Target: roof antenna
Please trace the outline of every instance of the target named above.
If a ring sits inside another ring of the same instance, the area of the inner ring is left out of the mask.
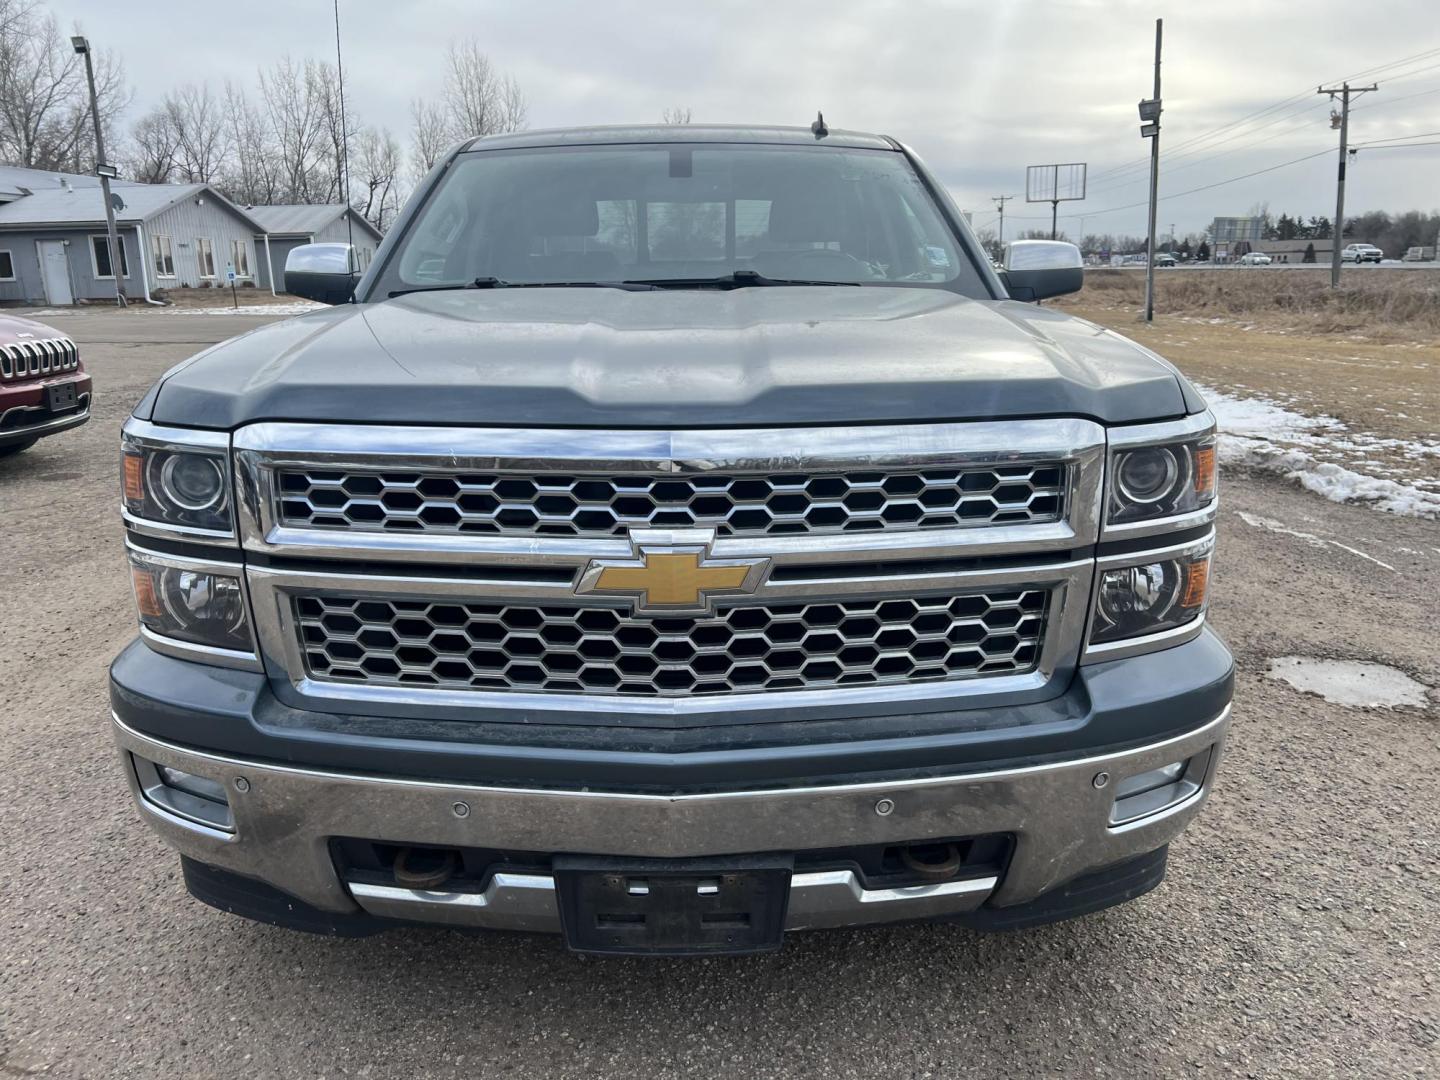
[[[824,121],[823,112],[817,111],[817,119],[811,124],[810,128],[816,139],[820,139],[826,137],[829,133],[828,129]]]

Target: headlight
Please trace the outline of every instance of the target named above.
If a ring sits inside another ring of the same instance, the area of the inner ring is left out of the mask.
[[[129,553],[135,599],[141,625],[153,634],[177,641],[238,652],[253,653],[253,644],[239,575],[185,567],[181,561],[148,556],[132,549]]]
[[[1092,645],[1152,634],[1181,626],[1199,617],[1206,607],[1213,541],[1207,541],[1173,557],[1140,560],[1131,565],[1101,570],[1090,638]]]
[[[1212,427],[1200,436],[1149,445],[1119,446],[1112,450],[1110,494],[1107,520],[1110,525],[1125,524],[1181,515],[1202,509],[1214,501],[1216,494],[1216,460],[1214,431]]]
[[[227,436],[217,433],[172,431],[131,422],[122,436],[122,493],[125,510],[134,518],[218,537],[234,535]]]

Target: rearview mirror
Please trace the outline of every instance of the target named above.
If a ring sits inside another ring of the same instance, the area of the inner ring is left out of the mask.
[[[284,275],[285,292],[325,304],[343,304],[351,301],[359,275],[353,248],[349,243],[318,243],[295,247],[287,256]]]
[[[1036,301],[1050,297],[1079,291],[1083,286],[1083,262],[1079,248],[1069,242],[1041,240],[1020,240],[1006,245],[1004,278],[1012,300]]]

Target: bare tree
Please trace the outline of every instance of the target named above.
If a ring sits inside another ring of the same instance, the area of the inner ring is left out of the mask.
[[[322,201],[334,191],[334,161],[326,127],[325,103],[317,92],[317,82],[312,76],[313,60],[297,65],[288,55],[258,76],[264,110],[279,158],[279,179],[284,198],[302,203]]]
[[[354,207],[382,233],[398,213],[399,203],[399,183],[402,155],[398,141],[388,129],[365,128],[356,137],[356,153],[353,160],[354,173],[351,184],[357,189],[354,193]]]
[[[224,165],[228,150],[228,135],[220,104],[213,95],[208,84],[188,84],[166,95],[162,108],[168,119],[176,144],[176,168],[179,176],[187,183],[209,183],[217,179]]]
[[[445,111],[441,106],[417,98],[411,102],[411,162],[413,177],[417,182],[435,165],[451,142]]]
[[[667,125],[683,125],[692,123],[692,111],[689,106],[677,107],[671,108],[665,108],[662,113],[662,122]]]
[[[88,172],[94,165],[94,144],[90,131],[89,100],[82,57],[75,54],[53,15],[40,16],[38,8],[21,0],[0,0],[0,129],[0,158],[24,167]],[[109,130],[130,100],[122,66],[108,52],[93,53],[99,116],[103,127]]]
[[[144,183],[167,183],[172,181],[178,166],[179,142],[168,111],[162,106],[152,110],[144,115],[132,126],[129,150],[124,158],[126,170],[134,180]]]
[[[360,127],[360,121],[347,94],[342,102],[339,80],[335,69],[326,62],[307,61],[305,66],[307,89],[319,107],[320,124],[324,133],[328,154],[327,175],[324,179],[328,182],[323,202],[344,202],[347,196],[344,186],[347,157],[354,131]]]
[[[280,201],[280,157],[264,113],[251,103],[243,88],[227,82],[224,94],[224,112],[230,153],[228,164],[223,176],[222,188],[232,198],[243,205],[269,204]]]
[[[447,67],[443,98],[451,134],[456,140],[518,130],[525,126],[528,108],[524,95],[514,77],[500,74],[474,38],[451,44],[447,56]]]

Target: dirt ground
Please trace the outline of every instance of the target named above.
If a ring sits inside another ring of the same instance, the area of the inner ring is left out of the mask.
[[[936,924],[793,935],[779,954],[753,959],[597,962],[570,955],[553,939],[408,929],[357,942],[309,937],[221,915],[184,895],[177,859],[137,819],[108,732],[106,664],[135,631],[117,510],[117,436],[124,416],[159,372],[202,346],[258,324],[257,318],[81,315],[50,320],[80,340],[98,390],[93,422],[0,465],[0,623],[7,631],[0,701],[0,1075],[86,1077],[690,1077],[1227,1077],[1434,1076],[1440,1056],[1440,698],[1434,627],[1440,619],[1440,525],[1326,502],[1274,479],[1224,475],[1212,620],[1236,651],[1239,674],[1231,741],[1213,802],[1172,850],[1169,880],[1147,898],[1086,919],[1019,934],[984,936]],[[1269,678],[1269,659],[1287,655],[1345,657],[1393,664],[1433,689],[1426,708],[1344,708]]]

